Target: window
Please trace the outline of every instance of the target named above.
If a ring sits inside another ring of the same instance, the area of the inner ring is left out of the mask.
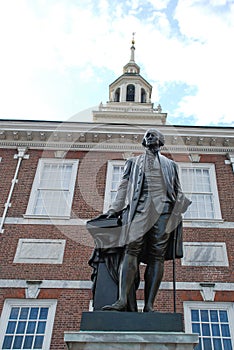
[[[110,161],[108,162],[107,175],[106,187],[104,205],[104,211],[107,211],[110,205],[115,198],[119,183],[120,183],[124,169],[124,167],[125,161],[118,160],[120,161],[114,160],[116,161]]]
[[[40,159],[37,170],[30,197],[26,215],[60,217],[69,217],[70,215],[74,189],[78,164],[78,160],[70,160],[44,159]]]
[[[195,348],[195,350],[234,350],[234,337],[233,333],[234,327],[233,321],[234,313],[233,303],[218,303],[184,302],[185,318],[185,332],[199,333],[199,344]]]
[[[146,103],[146,93],[144,89],[142,87],[141,89],[141,103]]]
[[[135,86],[132,84],[131,84],[127,86],[127,92],[126,101],[135,101]]]
[[[56,300],[50,300],[6,299],[3,310],[0,325],[0,342],[2,350],[9,349],[38,349],[45,350],[50,348],[50,344],[56,307]]]
[[[114,98],[114,102],[119,102],[120,100],[120,88],[117,88],[115,92]]]
[[[186,163],[180,163],[180,177],[182,186],[184,193],[192,200],[192,204],[189,207],[185,214],[185,219],[221,219],[221,214],[220,210],[218,194],[215,173],[215,168],[213,164],[197,164],[197,165]]]

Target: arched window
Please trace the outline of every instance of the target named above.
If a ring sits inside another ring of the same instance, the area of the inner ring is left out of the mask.
[[[114,102],[119,102],[120,100],[120,88],[117,88],[115,92],[114,98]]]
[[[132,84],[131,84],[127,86],[127,92],[126,101],[135,101],[135,86]]]
[[[142,87],[141,90],[141,103],[146,103],[146,92]]]

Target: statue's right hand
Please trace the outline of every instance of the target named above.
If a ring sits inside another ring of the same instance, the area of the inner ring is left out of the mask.
[[[112,209],[108,210],[109,211],[105,214],[107,214],[107,218],[116,217],[117,213]]]

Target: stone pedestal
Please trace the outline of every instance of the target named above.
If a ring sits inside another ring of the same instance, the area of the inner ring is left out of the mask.
[[[82,315],[80,331],[69,332],[65,332],[64,339],[69,350],[109,350],[113,349],[134,350],[192,350],[198,342],[198,335],[194,334],[185,334],[183,331],[182,315],[177,313],[162,313],[158,312],[150,313],[124,312],[97,311],[95,312],[84,312]]]
[[[69,350],[109,350],[113,349],[118,350],[192,350],[198,342],[198,335],[194,334],[187,334],[180,332],[122,332],[85,331],[81,331],[79,332],[66,332],[64,339]]]

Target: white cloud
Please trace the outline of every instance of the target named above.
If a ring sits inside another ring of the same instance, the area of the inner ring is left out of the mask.
[[[233,70],[234,54],[230,48],[234,35],[234,5],[232,1],[218,0],[214,1],[196,0],[178,1],[174,18],[181,33],[176,32],[166,10],[169,0],[140,0],[115,2],[106,0],[85,1],[68,2],[64,0],[49,1],[10,0],[0,2],[0,40],[2,49],[0,59],[0,92],[2,99],[0,109],[0,118],[8,115],[13,118],[19,116],[23,117],[29,115],[37,119],[44,117],[57,119],[70,109],[63,104],[62,112],[59,98],[56,106],[47,96],[42,94],[43,88],[39,84],[38,76],[51,76],[51,71],[60,83],[54,86],[55,92],[73,71],[77,87],[71,84],[70,88],[81,92],[81,87],[89,81],[93,84],[99,83],[103,72],[108,70],[118,77],[130,57],[131,34],[136,31],[136,61],[141,67],[141,73],[150,83],[154,82],[154,91],[152,100],[158,101],[161,91],[160,87],[169,83],[180,82],[194,87],[197,92],[195,96],[187,96],[182,99],[175,112],[179,115],[187,116],[194,115],[199,123],[224,122],[231,122],[232,114],[232,96],[234,76]],[[151,6],[152,12],[147,11],[147,4]],[[90,101],[91,106],[99,101]],[[108,91],[108,85],[103,88]]]
[[[186,2],[180,1],[177,8],[176,17],[183,34],[188,38],[193,39],[184,49],[186,61],[191,62],[191,73],[187,71],[188,75],[188,79],[182,74],[184,80],[189,83],[197,87],[197,92],[195,96],[185,97],[181,102],[177,111],[186,115],[194,115],[197,119],[197,123],[202,125],[212,123],[229,123],[233,122],[232,109],[232,98],[231,93],[234,87],[234,73],[233,69],[234,53],[231,49],[230,44],[234,35],[234,21],[230,15],[229,11],[225,13],[221,16],[219,12],[215,12],[212,6],[207,7],[207,3],[194,1]]]

